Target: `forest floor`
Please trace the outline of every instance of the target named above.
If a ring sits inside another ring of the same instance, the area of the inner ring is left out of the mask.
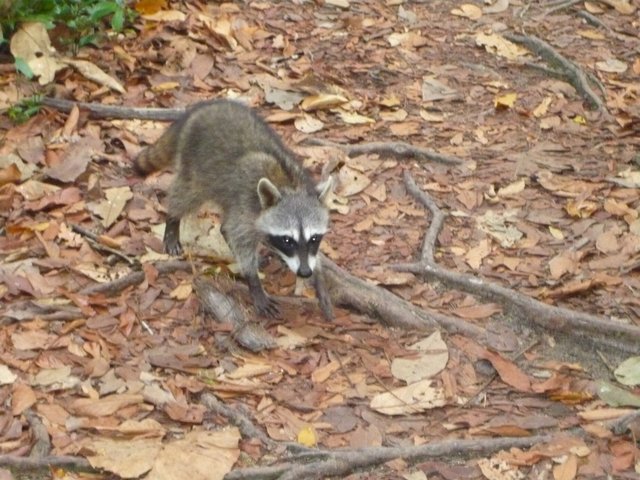
[[[95,118],[84,109],[65,112],[48,107],[20,126],[0,117],[0,414],[0,480],[28,465],[55,464],[54,478],[83,478],[84,458],[106,478],[223,478],[275,478],[321,478],[378,479],[637,478],[640,473],[639,418],[617,431],[606,424],[640,408],[640,353],[595,348],[559,331],[536,328],[501,304],[393,267],[417,259],[431,215],[407,187],[406,172],[447,216],[435,243],[435,261],[450,271],[473,275],[544,302],[640,329],[640,21],[634,0],[528,2],[513,0],[468,4],[448,0],[419,2],[346,0],[257,2],[175,2],[152,14],[154,2],[147,2],[132,27],[96,46],[81,48],[73,58],[87,63],[72,69],[54,30],[47,33],[59,53],[46,52],[51,78],[40,77],[48,96],[82,102],[133,107],[183,107],[208,98],[235,98],[256,108],[318,177],[331,171],[338,181],[323,253],[343,269],[426,310],[458,318],[484,331],[483,341],[458,333],[393,328],[362,312],[338,307],[335,322],[326,322],[312,301],[286,302],[278,320],[255,318],[275,340],[277,347],[255,354],[234,345],[229,325],[212,321],[202,310],[192,281],[198,272],[228,272],[234,268],[219,235],[218,218],[210,207],[185,222],[188,268],[163,268],[173,260],[161,252],[169,171],[141,178],[130,167],[139,150],[157,139],[168,123],[141,119]],[[455,166],[403,155],[368,153],[349,157],[339,145],[311,145],[315,139],[343,145],[402,142],[460,159]],[[292,297],[296,278],[274,257],[266,255],[264,285],[274,295]],[[6,68],[0,80],[1,108],[44,88]],[[582,90],[563,63],[531,51],[521,37],[542,39],[587,78],[591,92]],[[397,453],[448,440],[478,441],[437,455]],[[342,449],[354,454],[330,465],[312,459]],[[499,447],[482,441],[513,438],[526,441]],[[139,271],[144,274],[126,286],[115,282]],[[44,450],[20,464],[36,445]]]

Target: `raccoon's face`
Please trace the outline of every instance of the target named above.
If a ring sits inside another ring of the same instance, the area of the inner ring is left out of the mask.
[[[329,217],[328,211],[321,201],[326,193],[324,184],[320,185],[322,189],[317,196],[306,192],[285,192],[281,193],[269,182],[270,186],[262,185],[263,189],[273,187],[278,194],[275,198],[270,199],[264,196],[260,196],[263,209],[256,223],[259,230],[265,235],[268,246],[275,250],[293,272],[300,277],[307,278],[311,276],[316,265],[317,255],[321,240],[328,229]],[[259,197],[261,192],[260,184],[267,179],[262,179],[259,184]],[[270,190],[266,195],[272,195],[275,190]]]

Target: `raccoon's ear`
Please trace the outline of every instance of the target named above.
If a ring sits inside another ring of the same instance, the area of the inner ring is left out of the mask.
[[[333,177],[329,176],[327,179],[317,185],[316,188],[320,202],[324,204],[329,192],[331,192],[333,188]]]
[[[260,202],[262,209],[266,209],[271,207],[278,203],[281,198],[281,194],[276,186],[268,179],[268,178],[264,177],[259,180],[257,187],[257,191]]]

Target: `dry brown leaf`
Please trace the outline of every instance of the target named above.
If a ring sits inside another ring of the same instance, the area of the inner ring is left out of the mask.
[[[148,480],[222,480],[225,474],[229,472],[239,457],[240,451],[238,447],[240,439],[240,431],[235,427],[214,431],[203,431],[195,430],[187,433],[182,439],[176,440],[165,445],[157,456],[152,470],[146,478]]]
[[[10,183],[18,183],[21,179],[21,173],[17,166],[13,163],[7,167],[0,169],[0,186]]]
[[[402,415],[416,413],[446,405],[446,400],[443,389],[438,387],[434,387],[432,380],[427,379],[374,396],[369,404],[370,408],[385,415]]]
[[[468,18],[472,20],[477,20],[482,17],[482,9],[475,5],[471,4],[463,4],[458,7],[450,11],[454,15],[463,17]]]
[[[13,388],[11,398],[11,411],[14,416],[21,415],[26,410],[34,405],[37,400],[34,390],[28,385],[21,383],[16,383]]]
[[[497,34],[492,33],[488,34],[481,32],[476,35],[475,40],[476,44],[485,48],[489,52],[508,59],[513,60],[528,53],[528,50],[512,42]]]
[[[419,352],[419,355],[412,358],[394,358],[391,365],[391,372],[394,377],[402,380],[410,384],[425,379],[432,378],[439,373],[445,368],[449,358],[449,354],[447,346],[443,340],[439,331],[436,331],[425,339],[408,347],[411,350]]]
[[[132,394],[114,394],[99,399],[79,398],[71,402],[69,409],[75,414],[80,416],[97,417],[112,415],[122,408],[129,406],[143,403],[144,400],[142,395]]]
[[[490,317],[495,314],[502,312],[502,308],[500,305],[492,303],[488,303],[486,304],[482,304],[455,308],[451,310],[453,314],[462,318],[469,319],[484,319]]]
[[[491,252],[490,240],[486,239],[480,242],[476,247],[469,249],[465,256],[465,261],[472,269],[477,270],[480,268],[483,259],[487,257]]]
[[[554,480],[572,480],[576,477],[577,471],[577,458],[574,454],[569,454],[561,464],[554,467],[553,472]]]
[[[125,90],[119,81],[107,74],[94,64],[91,62],[83,60],[75,60],[67,58],[61,58],[60,61],[65,64],[72,66],[86,78],[120,93],[125,93]]]
[[[88,441],[85,446],[94,453],[86,457],[93,467],[105,470],[114,473],[123,478],[136,478],[151,470],[162,447],[161,438],[128,438],[124,439],[100,438]]]

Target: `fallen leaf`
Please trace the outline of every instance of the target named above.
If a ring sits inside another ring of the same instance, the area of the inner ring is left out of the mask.
[[[480,242],[476,247],[469,249],[465,256],[465,261],[472,269],[477,270],[480,268],[483,259],[487,257],[491,252],[490,241],[485,239]]]
[[[162,448],[162,439],[157,438],[100,438],[88,441],[85,446],[93,453],[86,456],[93,467],[111,472],[123,478],[137,478],[151,470]]]
[[[514,105],[517,98],[517,93],[509,93],[508,94],[502,95],[498,97],[494,100],[494,105],[497,110],[512,108]]]
[[[97,417],[112,415],[122,408],[132,405],[142,404],[144,400],[142,395],[134,394],[116,394],[109,395],[99,399],[81,398],[74,400],[69,404],[69,410],[75,414],[80,416]]]
[[[640,356],[634,356],[627,359],[618,365],[614,372],[616,378],[622,385],[633,386],[640,385]]]
[[[133,196],[133,194],[129,186],[106,189],[105,192],[106,199],[94,204],[88,206],[91,211],[102,218],[102,223],[103,227],[107,228],[115,222],[122,212],[126,204]]]
[[[427,379],[374,396],[369,404],[370,408],[385,415],[402,415],[416,413],[435,408],[444,406],[446,402],[445,394],[443,389],[438,387],[434,387],[432,380]]]
[[[318,439],[317,438],[317,434],[315,430],[312,426],[306,426],[299,431],[297,435],[297,442],[300,444],[310,448],[315,447],[317,444]]]
[[[508,59],[513,60],[528,53],[528,50],[512,42],[497,34],[492,33],[488,34],[482,32],[475,35],[475,41],[478,46],[482,46],[489,52]]]
[[[445,368],[449,358],[448,348],[443,340],[439,331],[436,331],[425,339],[408,347],[410,349],[420,353],[414,358],[394,358],[391,365],[391,372],[394,377],[409,383],[414,383],[421,380],[433,377]]]
[[[119,81],[107,74],[94,64],[91,62],[83,60],[75,60],[67,58],[61,58],[60,61],[68,65],[72,66],[86,78],[120,93],[125,93],[125,89],[119,82]]]
[[[182,22],[186,20],[186,16],[183,12],[176,10],[161,10],[151,14],[145,14],[140,16],[146,20],[160,22]]]
[[[336,107],[348,102],[348,99],[341,95],[331,94],[320,94],[307,97],[301,102],[300,107],[306,112],[321,109],[327,109]]]
[[[508,0],[498,0],[492,5],[483,8],[483,13],[488,14],[500,13],[505,11],[508,9],[510,1]]]
[[[236,462],[240,454],[238,446],[240,439],[240,431],[235,427],[214,431],[204,431],[194,430],[186,433],[184,438],[167,443],[157,456],[152,470],[145,480],[222,480],[226,473],[228,473]]]
[[[53,81],[55,76],[56,72],[65,68],[65,64],[59,61],[56,55],[56,51],[52,46],[44,23],[36,22],[28,22],[21,25],[19,29],[12,35],[10,46],[11,54],[17,59],[21,59],[25,61],[35,76],[39,76],[38,81],[40,85],[45,85]]]
[[[481,8],[475,5],[471,4],[463,4],[458,7],[451,10],[451,13],[454,15],[463,17],[468,18],[472,20],[477,20],[481,18],[483,13]]]
[[[561,464],[554,467],[553,470],[553,474],[554,480],[573,480],[577,473],[577,458],[574,454],[569,454]]]
[[[0,385],[5,385],[14,383],[17,378],[18,378],[16,374],[15,374],[10,370],[8,366],[4,365],[0,365]]]
[[[305,114],[305,115],[301,117],[297,117],[294,121],[294,125],[296,129],[304,133],[313,133],[322,130],[324,127],[324,123],[318,119],[310,115]]]

